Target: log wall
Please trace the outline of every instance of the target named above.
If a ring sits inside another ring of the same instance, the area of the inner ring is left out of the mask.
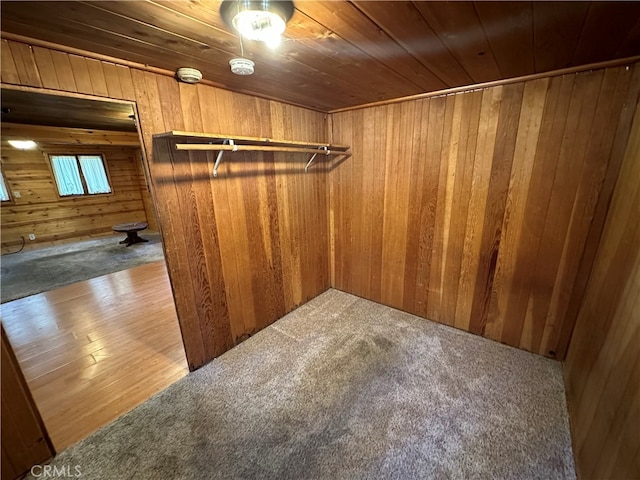
[[[38,141],[38,149],[22,151],[2,146],[2,171],[12,198],[11,202],[3,202],[1,209],[1,229],[2,253],[14,252],[20,249],[24,237],[25,249],[113,234],[111,227],[115,224],[133,221],[148,221],[142,196],[146,189],[146,183],[139,166],[139,147],[99,145],[65,146],[42,143],[37,137],[26,137]],[[83,153],[103,155],[112,189],[112,194],[65,197],[59,196],[47,153],[76,154]],[[32,242],[28,237],[32,233],[37,237]]]

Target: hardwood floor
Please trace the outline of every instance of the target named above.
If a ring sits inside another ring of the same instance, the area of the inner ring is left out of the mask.
[[[1,308],[1,319],[57,452],[59,452],[128,411],[188,373],[183,346],[164,260],[93,279],[3,304]]]

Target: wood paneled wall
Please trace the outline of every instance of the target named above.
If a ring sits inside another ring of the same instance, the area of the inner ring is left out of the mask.
[[[149,181],[147,180],[148,176],[145,167],[144,159],[141,150],[137,150],[135,153],[136,159],[135,161],[139,180],[140,180],[142,200],[148,225],[150,230],[158,231],[159,227],[156,218],[156,213],[152,198],[151,197]]]
[[[92,146],[58,145],[49,145],[39,142],[39,149],[22,151],[7,147],[2,150],[2,171],[8,188],[12,194],[12,202],[3,202],[1,209],[1,237],[3,253],[14,252],[20,249],[24,236],[26,249],[57,243],[90,238],[96,236],[114,234],[111,228],[114,224],[132,221],[147,221],[142,195],[146,188],[145,181],[136,163],[140,161],[137,155],[138,148],[101,145]],[[113,194],[65,198],[59,196],[46,152],[73,153],[102,153],[105,159]],[[37,236],[34,242],[28,239],[30,232]],[[14,192],[19,192],[19,199]]]
[[[153,193],[165,244],[166,255],[190,367],[197,367],[327,289],[329,284],[326,174],[316,170],[304,174],[304,159],[299,156],[237,153],[225,156],[218,178],[212,178],[213,158],[204,154],[182,155],[175,162],[169,162],[166,152],[162,155],[152,154],[150,165]],[[152,132],[176,130],[244,135],[315,142],[322,142],[326,137],[326,124],[323,114],[275,102],[236,94],[208,86],[179,84],[171,78],[133,70],[133,77],[146,145],[150,145]]]
[[[327,140],[326,118],[317,112],[202,85],[180,84],[170,77],[57,51],[3,40],[2,82],[137,101],[153,193],[190,365],[193,369],[332,285],[338,288],[531,351],[563,359],[584,291],[627,140],[640,86],[640,67],[633,65],[542,79],[446,96],[332,114],[331,142],[352,145],[353,157],[329,174],[276,173],[279,164],[299,165],[286,156],[246,155],[241,162],[223,164],[220,179],[211,179],[208,161],[191,158],[183,163],[159,162],[153,153],[152,134],[176,129],[321,142]]]
[[[577,468],[582,479],[640,479],[640,199],[640,109],[635,116],[633,129],[590,279],[578,317],[565,364],[565,377]]]
[[[332,115],[332,142],[351,145],[353,157],[330,174],[330,218],[332,245],[332,282],[336,288],[514,346],[553,357],[564,358],[627,141],[640,86],[640,65],[634,65],[541,79],[452,95],[354,110]]]
[[[2,480],[14,480],[24,475],[33,465],[44,462],[54,456],[55,451],[47,434],[41,417],[29,390],[3,326],[1,326],[1,390],[1,413],[2,417],[1,446],[1,472]]]
[[[190,368],[196,368],[233,345],[329,287],[327,207],[328,203],[326,176],[317,171],[304,175],[302,160],[285,155],[249,155],[229,168],[229,162],[223,164],[219,178],[213,179],[205,162],[197,161],[175,164],[156,161],[152,145],[152,134],[175,130],[244,135],[325,143],[327,137],[326,118],[321,113],[281,103],[230,92],[209,86],[181,84],[171,77],[54,50],[2,40],[2,82],[136,101],[151,179],[151,189],[163,238],[168,267]],[[288,164],[290,173],[276,172]]]

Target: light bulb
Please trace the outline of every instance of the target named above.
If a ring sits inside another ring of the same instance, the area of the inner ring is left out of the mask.
[[[281,41],[281,36],[279,35],[275,35],[271,37],[269,37],[264,39],[264,42],[269,48],[274,49],[278,47],[280,45]]]
[[[281,34],[285,31],[286,25],[284,19],[278,15],[272,12],[255,10],[246,10],[238,13],[233,19],[233,26],[241,35],[250,40],[256,40],[268,43],[273,44],[275,38],[279,38]]]

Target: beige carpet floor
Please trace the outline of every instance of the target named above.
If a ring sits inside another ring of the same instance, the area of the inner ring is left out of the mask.
[[[52,465],[81,472],[83,479],[541,479],[575,479],[563,382],[560,363],[443,326],[336,290],[329,290],[83,441],[59,455]]]

